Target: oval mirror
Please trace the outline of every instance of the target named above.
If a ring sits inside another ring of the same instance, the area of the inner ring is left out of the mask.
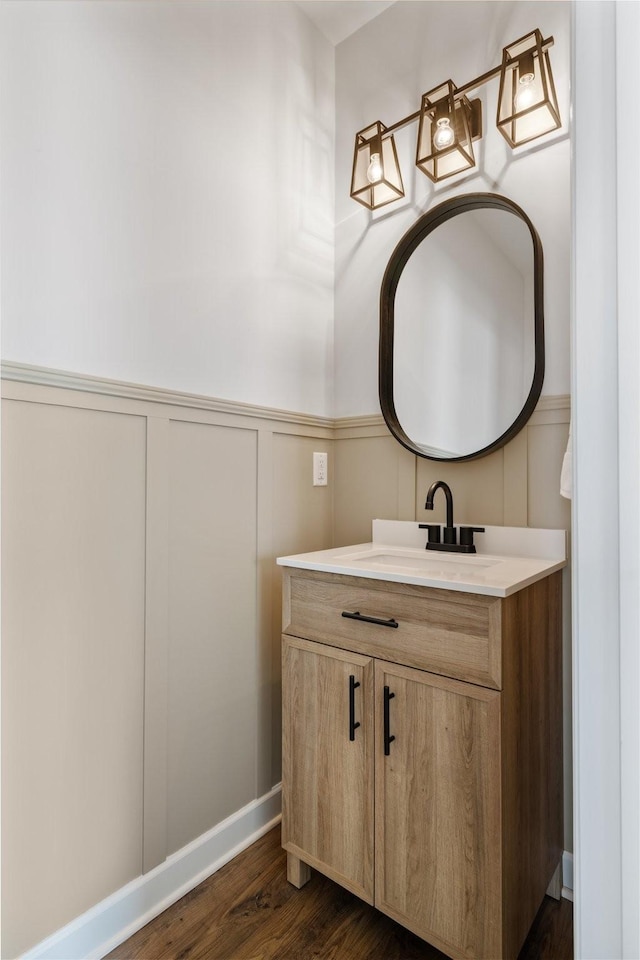
[[[501,447],[526,424],[540,395],[544,376],[543,261],[540,238],[526,214],[514,202],[495,194],[468,194],[445,201],[422,216],[402,238],[390,258],[381,288],[379,375],[380,407],[391,434],[413,453],[434,460],[462,461],[481,457]]]

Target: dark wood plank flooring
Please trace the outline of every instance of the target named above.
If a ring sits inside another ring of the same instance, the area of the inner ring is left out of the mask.
[[[156,918],[109,955],[110,960],[444,960],[443,954],[320,874],[314,872],[311,881],[299,892],[286,881],[286,858],[280,847],[280,831],[277,827]],[[546,897],[518,960],[573,960],[572,904],[565,900],[557,902]]]

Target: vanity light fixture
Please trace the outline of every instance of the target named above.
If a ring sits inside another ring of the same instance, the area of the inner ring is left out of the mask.
[[[418,131],[416,157],[416,164],[434,183],[475,166],[475,162],[472,141],[482,136],[482,104],[478,98],[471,102],[464,95],[456,100],[456,89],[452,81],[448,81],[423,96]]]
[[[404,190],[393,136],[381,122],[378,121],[356,134],[351,187],[351,197],[370,209],[375,209],[404,196]]]
[[[504,49],[500,77],[497,122],[498,128],[512,148],[557,129],[561,124],[548,51],[549,41],[543,41],[541,32],[537,29]]]
[[[512,149],[557,129],[561,124],[548,51],[554,42],[553,36],[544,40],[538,28],[504,48],[501,64],[458,88],[449,80],[423,95],[420,110],[387,127],[379,121],[356,134],[350,196],[372,210],[404,197],[404,190],[393,135],[394,131],[419,119],[416,153],[416,166],[435,183],[470,169],[476,164],[472,142],[482,137],[482,105],[479,99],[468,100],[466,94],[500,75],[497,117],[497,127]]]

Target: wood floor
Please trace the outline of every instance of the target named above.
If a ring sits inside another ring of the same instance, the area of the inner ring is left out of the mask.
[[[443,955],[397,924],[315,871],[311,881],[300,891],[286,882],[286,859],[280,847],[280,829],[276,828],[176,903],[109,955],[110,960],[443,960]],[[573,960],[572,904],[565,900],[558,902],[546,898],[518,960]]]

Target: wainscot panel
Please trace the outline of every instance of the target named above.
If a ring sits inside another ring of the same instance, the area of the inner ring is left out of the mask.
[[[14,957],[141,873],[142,867],[142,808],[145,533],[145,419],[139,416],[57,406],[52,395],[50,404],[3,400],[2,411],[2,782],[3,956]]]
[[[269,794],[280,775],[279,641],[280,573],[273,560],[280,553],[331,545],[333,420],[5,363],[3,367],[3,616],[4,748],[3,956],[15,956],[52,937],[135,878],[161,867],[224,821]],[[312,487],[312,451],[329,452],[330,485]],[[252,820],[249,832],[233,840],[240,845],[256,830]],[[116,932],[101,929],[106,941]]]

